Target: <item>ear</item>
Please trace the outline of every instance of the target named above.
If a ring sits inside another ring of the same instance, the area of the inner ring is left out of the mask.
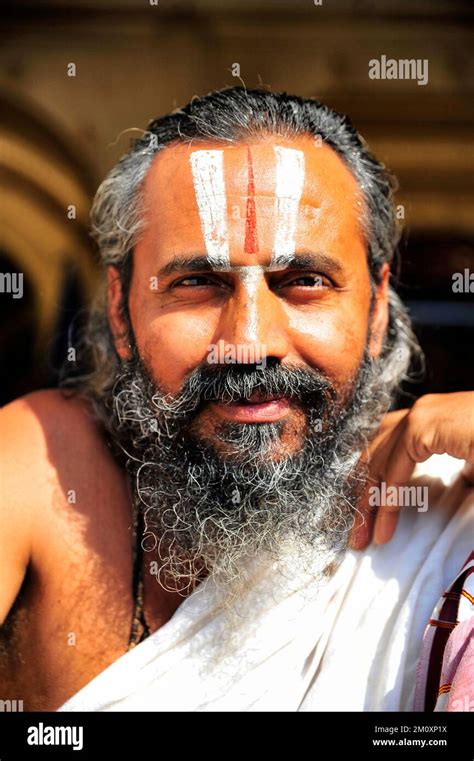
[[[369,352],[372,358],[378,357],[382,350],[384,340],[389,320],[389,311],[388,294],[390,271],[389,265],[386,262],[381,269],[380,274],[380,282],[376,285],[374,297],[375,301],[373,307],[370,330]]]
[[[114,345],[118,355],[124,361],[132,359],[132,351],[129,342],[128,327],[126,321],[123,316],[121,307],[122,301],[122,285],[119,272],[115,266],[110,266],[107,268],[108,290],[108,318],[110,327],[113,337]]]

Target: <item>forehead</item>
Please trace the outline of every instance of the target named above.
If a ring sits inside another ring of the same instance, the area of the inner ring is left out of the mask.
[[[205,253],[203,223],[207,214],[214,223],[217,216],[225,217],[225,226],[233,262],[242,264],[239,258],[248,241],[249,207],[251,203],[255,232],[255,243],[262,263],[266,263],[275,244],[275,232],[282,223],[282,216],[294,214],[293,231],[296,246],[313,248],[317,240],[331,245],[350,236],[361,238],[360,216],[364,207],[361,192],[353,175],[333,149],[306,136],[289,139],[277,136],[267,136],[245,144],[230,145],[214,142],[169,145],[156,156],[145,178],[144,195],[147,221],[145,235],[160,260],[178,254]]]

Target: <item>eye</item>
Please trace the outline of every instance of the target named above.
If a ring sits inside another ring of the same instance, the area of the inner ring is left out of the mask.
[[[172,287],[184,286],[185,287],[195,287],[213,285],[219,285],[215,281],[208,277],[203,275],[194,275],[182,278],[172,284]]]
[[[332,281],[327,277],[319,273],[308,273],[287,280],[279,285],[280,288],[285,287],[303,287],[315,289],[328,288],[332,287],[333,285]]]

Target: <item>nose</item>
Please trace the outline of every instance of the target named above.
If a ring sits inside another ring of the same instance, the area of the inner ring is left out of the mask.
[[[289,353],[288,332],[288,319],[279,298],[270,288],[266,280],[264,271],[260,265],[248,265],[238,268],[235,279],[235,287],[222,316],[219,338],[242,351],[235,356],[245,356],[246,350],[249,357],[257,357],[253,361],[259,361],[272,356],[282,361]]]

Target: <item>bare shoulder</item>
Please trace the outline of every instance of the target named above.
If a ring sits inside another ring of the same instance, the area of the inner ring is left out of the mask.
[[[104,448],[103,440],[86,401],[78,395],[66,396],[59,390],[45,390],[32,393],[13,401],[0,410],[0,437],[3,442],[2,451],[2,473],[5,479],[3,493],[25,509],[33,503],[27,498],[34,495],[34,504],[54,482],[84,471],[89,461],[93,461]]]
[[[65,456],[58,457],[57,453],[66,439],[65,430],[68,423],[77,430],[80,425],[81,416],[85,418],[85,412],[81,413],[79,403],[66,404],[58,391],[42,391],[18,399],[0,409],[0,439],[2,443],[0,453],[0,571],[2,578],[2,588],[0,594],[0,623],[4,620],[22,584],[40,535],[37,531],[38,525],[49,526],[48,509],[57,490],[57,475]]]
[[[79,429],[84,433],[88,430],[99,434],[86,400],[78,394],[67,394],[58,389],[49,389],[33,392],[15,400],[0,409],[0,423],[2,430],[7,436],[12,436],[6,451],[20,441],[24,444],[31,437],[31,446],[36,446],[50,437],[60,438],[62,434],[67,434]]]
[[[91,489],[94,494],[104,482],[109,489],[119,472],[105,439],[87,401],[79,395],[53,389],[35,392],[20,398],[0,409],[0,438],[4,443],[2,455],[2,469],[6,479],[4,493],[23,511],[37,510],[40,505],[45,509],[59,505],[62,499],[69,505],[77,504],[81,495],[83,511],[89,503],[88,496]]]
[[[79,396],[64,395],[60,390],[43,390],[18,399],[0,409],[0,439],[2,443],[0,461],[0,548],[0,571],[10,574],[10,592],[0,604],[0,622],[18,590],[29,563],[49,567],[55,558],[80,557],[86,536],[90,539],[92,519],[97,527],[114,521],[110,515],[113,504],[123,504],[124,477],[111,455],[104,438],[86,401]]]

